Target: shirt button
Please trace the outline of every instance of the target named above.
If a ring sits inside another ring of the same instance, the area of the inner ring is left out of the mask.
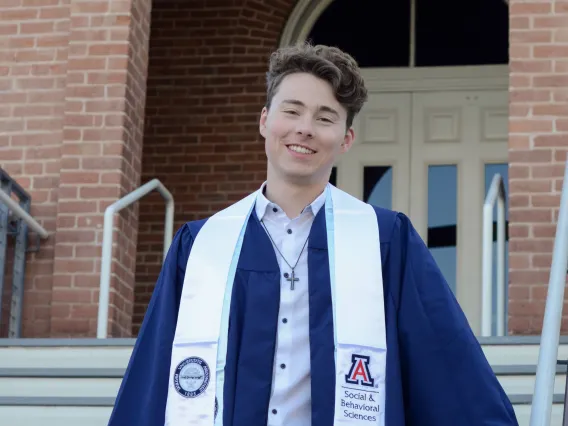
[[[278,209],[274,207],[273,209],[273,213],[274,211],[275,213],[279,210]]]
[[[283,323],[287,323],[288,322],[287,318],[283,318],[282,321]]]
[[[272,412],[273,414],[277,414],[277,410],[275,409],[273,409]]]
[[[287,232],[288,234],[292,234],[292,230],[290,229],[288,229]]]
[[[283,274],[284,278],[288,278],[289,276],[289,275],[287,272]]]
[[[285,369],[286,367],[286,365],[284,364],[282,364],[280,365],[281,369]]]

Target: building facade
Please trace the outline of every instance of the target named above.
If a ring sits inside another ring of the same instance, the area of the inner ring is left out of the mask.
[[[269,52],[278,47],[307,39],[344,48],[360,62],[369,88],[369,100],[355,123],[356,146],[334,169],[333,183],[359,198],[407,213],[429,246],[476,332],[480,334],[482,317],[483,204],[494,176],[503,176],[506,195],[506,293],[503,305],[509,334],[539,334],[543,317],[568,140],[568,2],[557,1],[484,0],[467,5],[447,0],[392,2],[357,2],[336,0],[4,0],[0,14],[0,167],[32,197],[30,213],[50,234],[26,255],[21,337],[93,337],[96,333],[104,214],[106,207],[152,179],[159,179],[175,199],[175,231],[184,222],[206,217],[258,188],[265,178],[265,150],[258,132],[258,119],[265,97],[264,79]],[[136,336],[162,263],[165,205],[160,195],[153,193],[116,214],[108,329],[111,337]],[[6,262],[2,320],[3,337],[8,334],[11,264]],[[495,301],[491,312],[500,312]]]

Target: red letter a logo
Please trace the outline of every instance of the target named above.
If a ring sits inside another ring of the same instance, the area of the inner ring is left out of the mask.
[[[352,357],[352,364],[349,373],[345,376],[346,382],[350,384],[367,386],[372,387],[374,384],[374,380],[371,376],[369,368],[370,357],[361,355],[353,354]]]

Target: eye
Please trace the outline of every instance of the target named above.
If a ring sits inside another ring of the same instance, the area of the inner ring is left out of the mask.
[[[334,122],[330,119],[326,117],[321,117],[318,119],[327,123],[332,123]]]
[[[298,112],[294,110],[284,110],[284,112],[285,114],[298,115]]]

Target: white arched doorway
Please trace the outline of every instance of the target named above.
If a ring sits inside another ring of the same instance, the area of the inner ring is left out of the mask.
[[[466,314],[475,332],[479,334],[481,317],[482,207],[488,184],[495,172],[507,176],[508,146],[508,102],[509,72],[507,63],[425,66],[418,65],[416,20],[420,9],[413,0],[409,0],[408,64],[404,66],[361,66],[369,91],[369,100],[355,121],[356,142],[353,149],[337,164],[334,179],[337,186],[359,198],[407,214],[429,246]],[[341,0],[299,0],[288,21],[279,43],[283,46],[306,40],[320,20],[325,19],[326,11]],[[349,31],[354,20],[346,17],[336,25],[337,31]],[[361,39],[360,46],[369,41]],[[369,44],[367,50],[375,47]]]

